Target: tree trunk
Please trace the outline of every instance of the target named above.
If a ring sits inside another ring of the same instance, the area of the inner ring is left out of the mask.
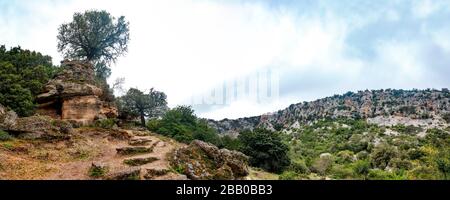
[[[145,127],[145,114],[141,113],[140,115],[141,121],[142,126]]]

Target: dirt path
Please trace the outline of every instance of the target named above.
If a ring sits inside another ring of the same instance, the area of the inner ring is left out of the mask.
[[[78,135],[63,144],[46,144],[48,147],[40,145],[35,145],[40,148],[30,149],[33,153],[21,154],[17,154],[8,152],[9,160],[23,159],[32,164],[38,168],[42,168],[38,174],[31,174],[37,171],[24,171],[17,175],[8,177],[8,172],[4,172],[5,176],[0,179],[38,179],[61,180],[111,179],[186,179],[186,177],[177,173],[171,169],[168,159],[169,154],[182,145],[174,141],[146,131],[124,130],[119,131],[126,134],[129,139],[123,139],[112,138],[110,134],[95,130],[80,130]],[[100,164],[106,168],[107,172],[104,176],[95,178],[91,177],[89,172],[93,163]],[[41,159],[35,155],[38,154],[51,155],[54,159]],[[125,148],[126,152],[122,152]]]

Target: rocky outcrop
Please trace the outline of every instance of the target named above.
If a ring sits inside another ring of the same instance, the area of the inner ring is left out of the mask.
[[[84,125],[90,124],[97,119],[102,119],[116,117],[119,115],[116,107],[112,103],[103,101],[100,98],[103,93],[102,89],[96,83],[94,71],[94,67],[89,63],[78,61],[66,61],[68,60],[62,62],[62,71],[53,79],[46,84],[44,92],[37,96],[36,100],[39,104],[37,112],[42,115],[46,115],[56,119],[60,119],[75,122]]]
[[[221,149],[211,144],[196,140],[188,146],[183,148],[177,149],[174,153],[171,164],[175,169],[180,170],[190,179],[197,180],[228,180],[239,179],[249,174],[248,165],[248,157],[240,152],[227,150],[228,149]]]
[[[228,134],[236,136],[239,132],[245,129],[252,129],[258,127],[265,127],[271,129],[285,129],[294,128],[300,124],[307,124],[323,118],[359,118],[366,119],[370,122],[383,122],[379,125],[395,123],[392,119],[402,118],[410,120],[421,121],[417,123],[427,124],[432,120],[433,126],[440,125],[446,126],[445,116],[450,114],[450,93],[448,89],[436,90],[394,90],[388,89],[386,90],[360,91],[356,93],[350,92],[343,95],[337,95],[309,102],[294,104],[283,110],[265,115],[232,120],[226,119],[219,121],[209,120],[209,125],[224,134]]]
[[[15,126],[18,116],[15,112],[6,108],[0,104],[0,129],[7,130]]]
[[[22,138],[29,139],[45,139],[49,140],[58,139],[67,139],[70,133],[72,133],[73,129],[71,124],[67,122],[61,120],[53,119],[47,116],[39,116],[39,115],[28,117],[18,118],[16,113],[14,111],[10,111],[0,105],[0,129],[7,131]]]

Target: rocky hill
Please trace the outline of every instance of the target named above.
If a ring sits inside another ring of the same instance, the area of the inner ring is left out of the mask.
[[[393,125],[400,124],[430,127],[444,127],[450,122],[450,93],[448,89],[436,90],[396,90],[388,89],[386,90],[360,91],[356,93],[350,92],[343,95],[336,95],[310,102],[306,102],[294,104],[283,110],[276,112],[254,117],[236,119],[236,120],[225,119],[220,121],[209,120],[209,125],[215,128],[219,133],[226,134],[235,135],[240,131],[244,129],[252,129],[256,127],[263,127],[278,130],[294,128],[298,128],[302,124],[308,124],[320,119],[329,118],[334,119],[341,118],[365,119],[370,123],[381,125]]]

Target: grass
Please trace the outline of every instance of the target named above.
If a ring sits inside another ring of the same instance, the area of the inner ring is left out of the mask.
[[[0,141],[8,141],[12,139],[13,137],[6,132],[0,129]]]

